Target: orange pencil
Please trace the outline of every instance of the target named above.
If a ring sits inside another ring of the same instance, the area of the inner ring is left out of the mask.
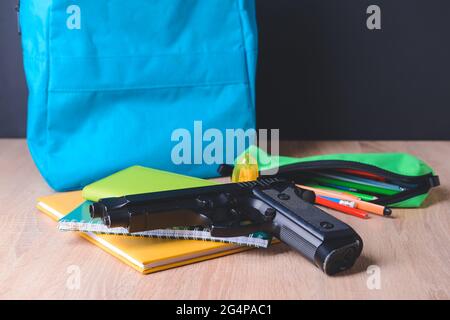
[[[381,205],[376,204],[360,200],[355,200],[356,206],[358,208],[369,212],[375,214],[383,216],[390,216],[392,212],[393,211],[389,208],[385,207]]]
[[[330,197],[334,198],[338,198],[342,200],[346,200],[353,201],[359,200],[361,199],[353,195],[348,194],[344,194],[340,192],[336,191],[336,192],[330,190],[320,189],[303,185],[297,185],[298,187],[315,192],[317,195],[321,195]]]

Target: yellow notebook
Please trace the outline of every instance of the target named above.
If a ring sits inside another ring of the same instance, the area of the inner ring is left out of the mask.
[[[215,242],[195,240],[175,240],[129,237],[127,236],[96,234],[88,232],[79,234],[86,239],[140,272],[146,274],[206,260],[251,249],[251,247]],[[81,191],[75,192],[61,193],[45,197],[38,199],[37,208],[49,216],[56,221],[69,213],[84,202]]]

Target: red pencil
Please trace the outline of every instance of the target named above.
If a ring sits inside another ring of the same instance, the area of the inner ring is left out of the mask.
[[[338,171],[363,177],[379,181],[386,181],[386,179],[380,176],[371,173],[358,170],[350,169],[339,169]]]
[[[361,218],[366,219],[368,218],[368,213],[360,209],[344,206],[332,201],[316,196],[316,204],[318,204],[338,211],[351,215]]]

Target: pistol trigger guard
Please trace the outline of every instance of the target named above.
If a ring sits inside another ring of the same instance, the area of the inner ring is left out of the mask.
[[[214,237],[232,237],[247,236],[254,233],[271,230],[272,222],[264,222],[262,223],[252,223],[241,225],[242,224],[236,225],[212,225],[210,233]]]

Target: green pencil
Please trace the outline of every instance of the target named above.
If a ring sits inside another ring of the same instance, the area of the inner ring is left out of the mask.
[[[353,189],[352,192],[367,192],[375,194],[386,195],[393,195],[398,193],[398,191],[392,190],[387,189],[376,186],[365,185],[352,182],[345,181],[324,177],[320,177],[316,176],[312,179],[322,184],[329,185],[333,186],[334,185]]]

